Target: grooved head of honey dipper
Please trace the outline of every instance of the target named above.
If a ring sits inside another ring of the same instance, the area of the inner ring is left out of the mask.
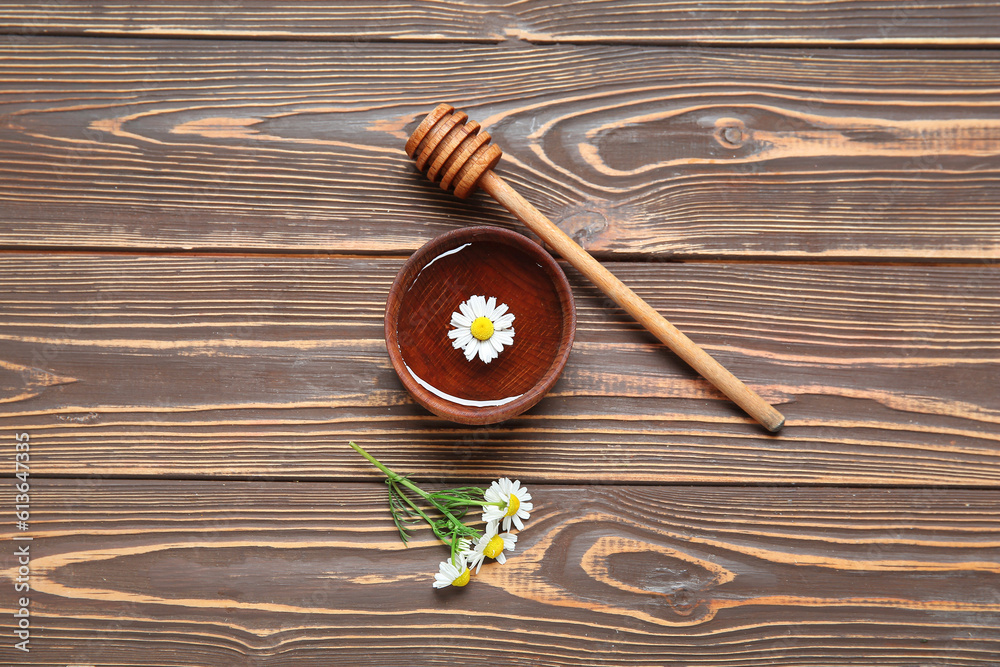
[[[433,181],[439,182],[443,189],[453,188],[457,197],[464,198],[473,192],[482,176],[496,165],[503,153],[498,147],[490,144],[490,134],[480,131],[480,125],[474,121],[466,122],[468,115],[447,104],[440,104],[424,118],[408,139],[405,148],[407,155],[415,160],[417,167]]]

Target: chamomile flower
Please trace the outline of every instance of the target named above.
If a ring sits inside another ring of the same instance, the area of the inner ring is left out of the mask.
[[[469,568],[466,563],[464,556],[457,554],[453,563],[452,559],[447,560],[440,563],[438,573],[435,574],[435,581],[432,585],[436,588],[444,588],[450,586],[462,587],[469,583],[471,573]]]
[[[508,478],[504,477],[493,482],[484,494],[484,500],[491,503],[504,502],[503,506],[491,505],[484,505],[482,518],[483,522],[500,522],[505,531],[509,531],[512,523],[520,530],[524,529],[523,520],[529,519],[533,505],[530,501],[531,497],[526,488],[520,487],[520,482],[516,480],[512,482]]]
[[[506,562],[505,550],[514,550],[517,536],[508,532],[498,534],[498,525],[494,523],[489,523],[483,536],[479,538],[475,548],[463,551],[461,555],[466,558],[470,569],[474,567],[477,574],[485,558],[490,557],[502,564]]]
[[[453,339],[453,348],[462,349],[468,362],[478,355],[482,362],[489,363],[501,353],[505,347],[513,344],[514,331],[512,326],[515,316],[509,312],[506,304],[497,305],[497,297],[486,298],[480,295],[474,295],[459,305],[459,311],[452,313],[450,324],[454,328],[448,332],[448,337]]]
[[[520,529],[532,510],[531,497],[518,481],[511,482],[508,478],[500,478],[487,490],[477,487],[463,487],[441,490],[430,493],[422,489],[409,478],[390,469],[353,441],[349,445],[385,475],[389,491],[389,509],[404,544],[411,536],[408,525],[419,517],[427,522],[436,536],[449,548],[450,558],[440,563],[432,585],[436,589],[467,586],[474,570],[477,574],[486,558],[491,558],[502,564],[506,562],[506,551],[514,551],[518,537],[508,531],[511,521]],[[471,508],[484,509],[485,534],[461,521]],[[427,504],[442,516],[438,519],[431,518],[434,513],[430,508],[425,512],[418,503]],[[500,533],[502,522],[505,532]]]

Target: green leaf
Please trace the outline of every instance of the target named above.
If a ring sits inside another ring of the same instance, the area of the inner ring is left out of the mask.
[[[401,540],[405,544],[409,541],[410,535],[407,526],[413,524],[420,523],[421,519],[406,502],[402,496],[402,490],[391,480],[386,480],[386,483],[389,488],[389,502],[391,514]]]

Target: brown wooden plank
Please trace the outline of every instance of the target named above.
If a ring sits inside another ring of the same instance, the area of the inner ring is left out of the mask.
[[[0,263],[0,432],[28,431],[37,442],[38,474],[189,475],[340,479],[372,475],[345,445],[356,438],[393,463],[430,477],[463,478],[502,466],[523,479],[577,482],[673,482],[997,485],[1000,480],[1000,394],[995,390],[1000,351],[1000,267],[631,263],[610,265],[621,278],[749,385],[780,406],[789,423],[778,437],[770,436],[572,272],[579,321],[576,342],[563,376],[543,402],[521,417],[497,426],[471,429],[439,420],[411,402],[387,360],[382,325],[385,296],[403,258],[63,255],[6,253]]]
[[[616,43],[666,44],[681,43],[768,45],[836,45],[991,46],[997,44],[1000,33],[1000,19],[994,3],[965,1],[885,3],[853,0],[843,3],[832,3],[815,0],[784,2],[738,2],[723,0],[709,2],[618,0],[602,0],[564,4],[536,0],[517,4],[518,29],[506,30],[507,35],[539,43]]]
[[[517,225],[509,214],[480,195],[465,203],[421,180],[401,150],[412,124],[442,98],[461,106],[485,124],[506,152],[500,171],[530,201],[595,253],[633,256],[995,260],[1000,254],[1000,92],[996,84],[1000,52],[879,52],[675,50],[607,47],[501,47],[466,45],[459,54],[415,45],[346,45],[140,40],[38,39],[0,46],[0,244],[10,247],[184,248],[407,253],[439,233],[475,222]]]
[[[475,0],[471,2],[406,0],[392,3],[350,0],[333,3],[312,0],[278,3],[250,0],[203,3],[181,3],[170,0],[153,0],[149,2],[3,2],[3,32],[26,35],[70,35],[81,34],[106,36],[173,37],[212,39],[345,40],[362,42],[405,41],[432,42],[497,42],[507,39],[507,31],[517,16],[497,1]]]
[[[31,665],[267,664],[272,665],[409,665],[464,664],[760,666],[766,664],[823,665],[993,665],[1000,648],[1000,598],[997,593],[1000,495],[995,491],[911,489],[849,489],[531,486],[535,508],[505,566],[489,562],[465,589],[432,590],[432,574],[448,552],[423,529],[404,549],[387,515],[383,485],[223,482],[100,480],[35,480],[31,496]],[[5,663],[24,664],[8,639],[0,648]],[[11,590],[15,569],[8,558],[3,571],[4,586]]]
[[[3,2],[3,32],[32,35],[89,34],[94,35],[217,38],[397,41],[480,41],[523,40],[546,43],[650,43],[864,45],[994,46],[1000,42],[1000,20],[994,2],[959,0],[890,3],[861,0],[833,3],[816,0],[737,2],[648,2],[612,0],[565,3],[537,0],[522,2],[491,0],[429,2],[416,0],[386,4],[371,1],[270,3],[257,0],[186,4],[161,0],[150,2]]]

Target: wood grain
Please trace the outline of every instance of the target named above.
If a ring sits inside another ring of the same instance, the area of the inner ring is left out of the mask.
[[[202,2],[0,2],[0,445],[23,431],[31,435],[31,530],[0,537],[5,545],[31,544],[31,654],[15,653],[8,619],[0,664],[83,665],[475,665],[735,667],[857,665],[991,667],[1000,653],[1000,224],[1000,12],[987,0],[708,2],[428,0],[267,3],[259,0]],[[412,402],[389,364],[383,340],[383,310],[391,281],[409,254],[443,232],[486,222],[521,231],[509,214],[481,195],[463,202],[422,179],[401,150],[418,119],[443,100],[468,111],[506,152],[498,173],[642,297],[789,417],[781,435],[768,435],[576,273],[568,270],[578,309],[577,341],[561,380],[544,400],[517,420],[479,429],[443,422]],[[488,565],[467,589],[434,592],[429,583],[445,551],[424,530],[404,549],[391,525],[380,475],[345,444],[351,439],[426,485],[483,484],[503,474],[529,483],[536,508],[506,566]],[[0,562],[0,609],[12,613],[14,548]]]
[[[997,490],[732,488],[531,486],[535,509],[505,566],[488,563],[466,589],[432,590],[432,575],[446,551],[423,531],[404,549],[388,517],[383,484],[258,483],[96,479],[38,480],[32,490],[32,665],[99,664],[444,665],[461,655],[463,665],[689,665],[751,667],[768,664],[991,665],[1000,649],[1000,599],[994,584],[1000,571]],[[4,643],[0,659],[11,659],[12,647]],[[5,564],[4,585],[9,588],[12,569]]]
[[[204,3],[153,2],[4,2],[2,32],[31,35],[81,34],[115,36],[274,39],[452,42],[522,40],[538,43],[613,43],[674,44],[678,43],[783,45],[796,44],[850,46],[865,45],[994,46],[1000,43],[1000,22],[994,3],[982,0],[910,1],[903,3],[859,1],[832,3],[817,0],[733,2],[703,2],[616,0],[561,3],[539,0],[512,2],[502,0],[393,2],[391,6],[369,0],[281,3],[248,0]]]
[[[995,389],[1000,350],[1000,267],[920,266],[621,263],[609,265],[624,281],[785,413],[789,421],[780,437],[770,437],[579,276],[569,271],[578,310],[577,340],[562,377],[545,400],[522,417],[491,428],[471,429],[441,421],[411,402],[390,366],[383,339],[384,301],[404,258],[74,255],[6,253],[0,264],[0,431],[29,431],[38,443],[35,461],[41,474],[81,474],[356,479],[372,475],[344,446],[350,438],[362,441],[387,462],[432,478],[463,479],[499,468],[531,481],[997,485],[1000,480],[1000,396]]]
[[[1000,52],[664,49],[598,46],[464,46],[460,53],[425,46],[102,39],[35,39],[0,45],[0,246],[25,248],[197,249],[320,252],[409,253],[437,234],[476,222],[517,226],[505,210],[479,196],[464,204],[419,178],[401,150],[408,132],[438,101],[449,100],[477,116],[506,153],[497,171],[547,216],[590,251],[603,256],[709,258],[992,260],[1000,256],[1000,99]]]

